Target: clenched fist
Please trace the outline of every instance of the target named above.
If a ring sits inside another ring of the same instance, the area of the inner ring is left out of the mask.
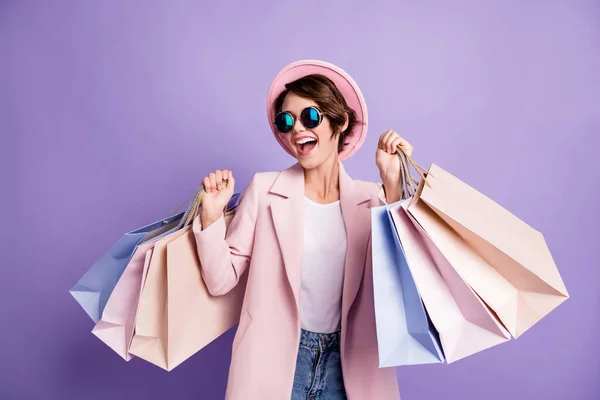
[[[380,172],[380,174],[386,194],[386,201],[390,204],[400,200],[402,185],[406,183],[401,182],[401,164],[397,154],[398,146],[410,157],[413,152],[413,146],[406,140],[397,133],[389,129],[380,136],[376,153],[376,164]]]
[[[211,173],[202,180],[206,192],[200,204],[202,205],[200,215],[203,229],[205,229],[222,216],[224,210],[234,193],[235,180],[230,170],[217,170]]]

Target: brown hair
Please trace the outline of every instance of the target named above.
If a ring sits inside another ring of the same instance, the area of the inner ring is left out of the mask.
[[[357,119],[355,111],[349,107],[345,99],[332,80],[323,75],[317,74],[311,74],[298,79],[285,85],[286,89],[277,97],[274,103],[274,115],[280,112],[286,95],[291,92],[301,97],[310,99],[314,101],[329,121],[333,132],[331,138],[335,137],[339,132],[338,149],[338,153],[342,151],[346,145],[345,140],[347,136],[351,135],[355,124],[360,123]],[[348,117],[348,126],[344,131],[340,131],[346,121],[346,114]]]

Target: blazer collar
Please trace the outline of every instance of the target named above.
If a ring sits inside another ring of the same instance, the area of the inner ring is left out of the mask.
[[[301,270],[303,245],[304,213],[304,168],[298,163],[280,172],[268,192],[283,198],[271,202],[270,206],[276,233],[278,239],[287,276],[295,302],[295,309],[299,314],[299,293],[301,285]],[[346,325],[348,312],[358,292],[363,276],[366,259],[367,247],[370,236],[370,206],[364,204],[372,199],[372,194],[363,186],[358,184],[348,175],[340,161],[339,167],[340,203],[347,236],[347,246],[344,275],[342,306],[342,330]]]
[[[276,178],[269,191],[270,193],[279,195],[288,198],[296,196],[304,198],[304,170],[300,163],[296,163],[290,167],[280,172]],[[338,161],[339,165],[340,197],[339,201],[357,205],[367,201],[371,200],[372,196],[369,192],[356,185],[353,179],[347,173],[342,163]]]

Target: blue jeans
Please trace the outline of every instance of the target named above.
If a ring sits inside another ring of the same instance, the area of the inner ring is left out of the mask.
[[[329,334],[320,334],[302,330],[298,353],[291,400],[346,400],[346,395],[342,373],[340,353],[340,332]]]

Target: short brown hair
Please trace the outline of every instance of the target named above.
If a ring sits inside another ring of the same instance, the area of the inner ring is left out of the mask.
[[[285,89],[276,99],[274,103],[274,114],[281,112],[282,105],[287,94],[291,92],[301,97],[313,100],[318,106],[324,115],[328,117],[333,132],[331,138],[340,133],[338,144],[338,153],[342,151],[346,145],[345,141],[346,137],[352,135],[353,128],[358,123],[355,111],[349,107],[345,99],[332,80],[321,74],[311,74],[298,79],[285,85]],[[346,121],[346,114],[348,117],[348,127],[342,132],[339,131]]]

